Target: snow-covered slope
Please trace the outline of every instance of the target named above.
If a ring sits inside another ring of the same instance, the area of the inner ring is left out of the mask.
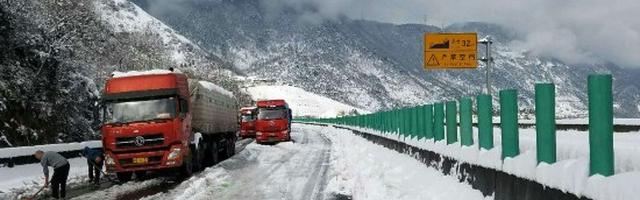
[[[131,3],[126,0],[101,0],[95,5],[96,13],[99,13],[101,19],[111,26],[112,30],[117,33],[129,33],[134,32],[151,34],[158,37],[167,50],[168,56],[174,62],[178,64],[183,64],[189,61],[187,58],[196,59],[203,56],[204,51],[187,39],[160,21],[151,16],[136,5]]]
[[[0,53],[3,57],[0,61],[0,122],[0,138],[6,137],[10,144],[15,146],[86,140],[100,135],[93,131],[99,124],[97,103],[105,81],[113,71],[122,71],[176,68],[193,78],[209,81],[239,96],[241,102],[249,102],[250,97],[240,94],[237,82],[232,77],[237,75],[232,66],[200,47],[150,15],[131,2],[124,0],[59,0],[53,1],[24,0],[0,5]]]
[[[329,98],[306,91],[303,89],[291,86],[270,86],[265,85],[261,86],[255,86],[247,88],[247,92],[251,95],[254,100],[273,99],[283,99],[287,101],[292,110],[295,117],[311,116],[314,117],[333,117],[348,114],[356,111],[359,113],[368,113],[368,111],[356,108],[336,101]]]

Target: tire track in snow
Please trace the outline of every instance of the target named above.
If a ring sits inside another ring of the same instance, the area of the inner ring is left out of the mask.
[[[73,194],[68,199],[97,200],[101,200],[120,199],[124,198],[129,199],[139,199],[145,196],[164,192],[174,188],[183,181],[176,178],[166,177],[159,177],[141,181],[132,181],[119,185],[111,183],[105,188],[102,188],[98,190],[89,190],[78,188],[71,188],[67,190],[68,194]],[[236,141],[236,152],[242,152],[249,143],[253,142],[253,139],[245,139]],[[203,172],[198,172],[193,175],[197,176]]]
[[[212,168],[207,170],[207,173],[184,182],[179,186],[168,192],[147,197],[144,199],[231,199],[235,200],[272,199],[286,200],[309,199],[324,199],[324,190],[326,186],[331,143],[321,132],[316,129],[294,125],[292,135],[294,142],[286,142],[273,145],[261,145],[253,143],[248,145],[244,151]]]

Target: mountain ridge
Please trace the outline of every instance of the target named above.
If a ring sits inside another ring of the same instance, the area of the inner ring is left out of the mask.
[[[559,118],[586,116],[586,85],[587,75],[593,73],[613,73],[615,78],[614,88],[625,91],[638,91],[639,85],[625,75],[625,70],[608,63],[585,64],[580,67],[563,63],[556,59],[530,55],[525,49],[511,49],[509,42],[519,37],[514,32],[494,24],[475,22],[453,24],[443,29],[433,26],[414,24],[404,24],[400,25],[340,17],[304,22],[305,10],[286,8],[273,12],[265,8],[260,0],[212,1],[182,0],[179,5],[164,1],[134,0],[152,15],[168,24],[234,65],[249,76],[271,79],[281,84],[297,86],[309,91],[327,96],[344,103],[369,110],[387,109],[398,106],[408,106],[452,99],[479,94],[484,90],[484,65],[472,70],[426,71],[422,69],[422,37],[425,32],[459,31],[476,32],[481,36],[492,35],[495,40],[494,54],[496,62],[492,71],[492,89],[496,95],[499,89],[519,88],[521,109],[532,113],[533,101],[533,87],[536,82],[556,82],[558,91]],[[640,116],[637,106],[640,96],[616,93],[614,98],[616,102],[615,112],[617,117],[633,117]],[[169,12],[163,7],[171,7],[182,12]]]

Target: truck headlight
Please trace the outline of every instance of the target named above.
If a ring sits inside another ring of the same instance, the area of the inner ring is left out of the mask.
[[[105,163],[108,165],[115,165],[115,161],[110,154],[105,154]]]
[[[170,153],[168,154],[167,159],[170,160],[174,160],[179,157],[181,152],[181,148],[172,148]]]

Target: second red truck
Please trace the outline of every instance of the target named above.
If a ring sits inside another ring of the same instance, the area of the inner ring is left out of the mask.
[[[255,137],[255,127],[256,111],[256,107],[244,107],[240,109],[238,122],[240,127],[239,136],[243,138],[250,138]]]
[[[291,141],[291,127],[292,115],[291,110],[285,100],[277,99],[279,100],[261,100],[256,102],[257,111],[257,115],[255,123],[256,139],[256,143],[270,143],[286,141]]]

